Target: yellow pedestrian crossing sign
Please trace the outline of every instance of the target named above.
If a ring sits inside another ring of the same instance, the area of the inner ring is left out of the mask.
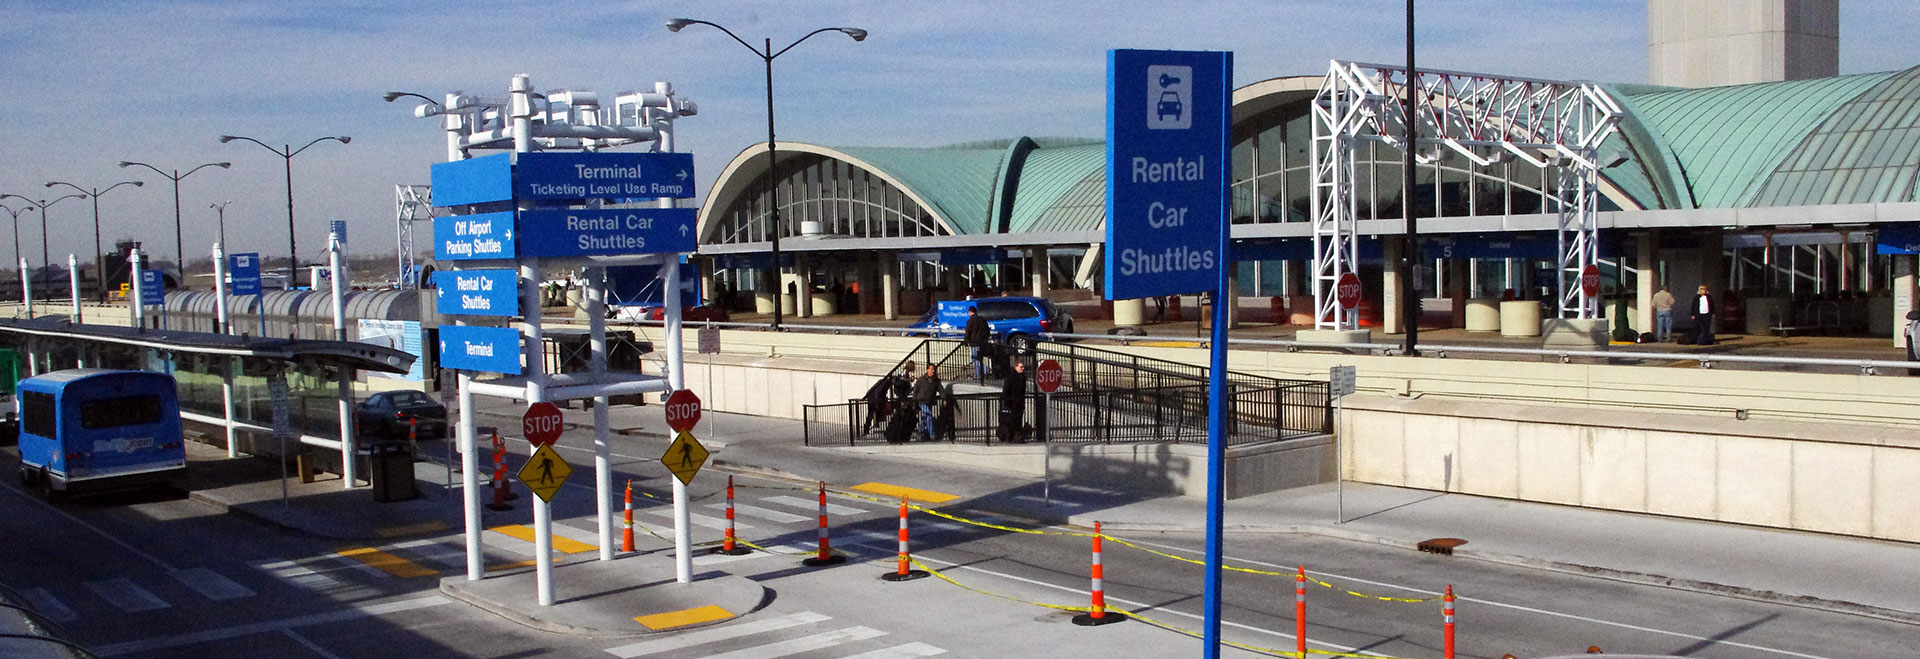
[[[550,501],[571,474],[571,468],[550,445],[540,445],[518,473],[519,478],[525,486],[536,494],[544,501]]]
[[[681,431],[670,445],[660,460],[682,483],[690,485],[690,482],[704,464],[710,454],[690,433]]]

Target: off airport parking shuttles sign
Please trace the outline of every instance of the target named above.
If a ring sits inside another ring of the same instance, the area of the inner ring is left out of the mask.
[[[1211,290],[1216,286],[1219,268],[1228,267],[1227,255],[1219,252],[1220,233],[1226,230],[1231,54],[1224,52],[1109,50],[1107,193],[1106,298],[1129,299]]]

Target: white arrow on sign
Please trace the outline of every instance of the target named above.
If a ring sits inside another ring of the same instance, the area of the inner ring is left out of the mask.
[[[688,173],[684,170],[680,170],[676,176],[681,180],[687,179]]]
[[[439,342],[439,348],[442,353],[446,352],[447,347],[444,340]]]
[[[689,229],[686,225],[682,224],[679,228],[679,232],[683,237],[687,235]]]

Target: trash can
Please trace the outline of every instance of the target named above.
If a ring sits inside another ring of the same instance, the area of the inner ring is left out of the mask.
[[[413,457],[404,444],[396,442],[382,442],[372,446],[369,451],[370,480],[375,501],[384,503],[410,500],[418,497],[413,466]]]

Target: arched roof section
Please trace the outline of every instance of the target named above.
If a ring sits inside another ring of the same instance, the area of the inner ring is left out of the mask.
[[[1325,76],[1313,75],[1275,78],[1260,81],[1237,88],[1232,92],[1232,120],[1235,125],[1262,114],[1289,104],[1310,100],[1317,94]]]
[[[1091,231],[1103,229],[1105,217],[1106,174],[1105,170],[1106,148],[1104,141],[1084,140],[1051,148],[1036,148],[1029,153],[1019,175],[1019,188],[1006,226],[1009,232]]]
[[[1755,206],[1878,203],[1915,200],[1920,161],[1913,156],[1920,145],[1920,66],[1896,73],[1843,104],[1794,148],[1764,180],[1750,203]]]
[[[896,187],[927,212],[950,234],[968,234],[984,232],[1002,149],[956,147],[929,149],[878,147],[838,148],[784,141],[778,146],[782,161],[796,154],[811,154],[848,163]],[[707,202],[701,206],[697,227],[703,243],[710,241],[714,230],[713,213],[723,212],[738,196],[755,194],[768,168],[765,142],[743,150],[721,173]]]

